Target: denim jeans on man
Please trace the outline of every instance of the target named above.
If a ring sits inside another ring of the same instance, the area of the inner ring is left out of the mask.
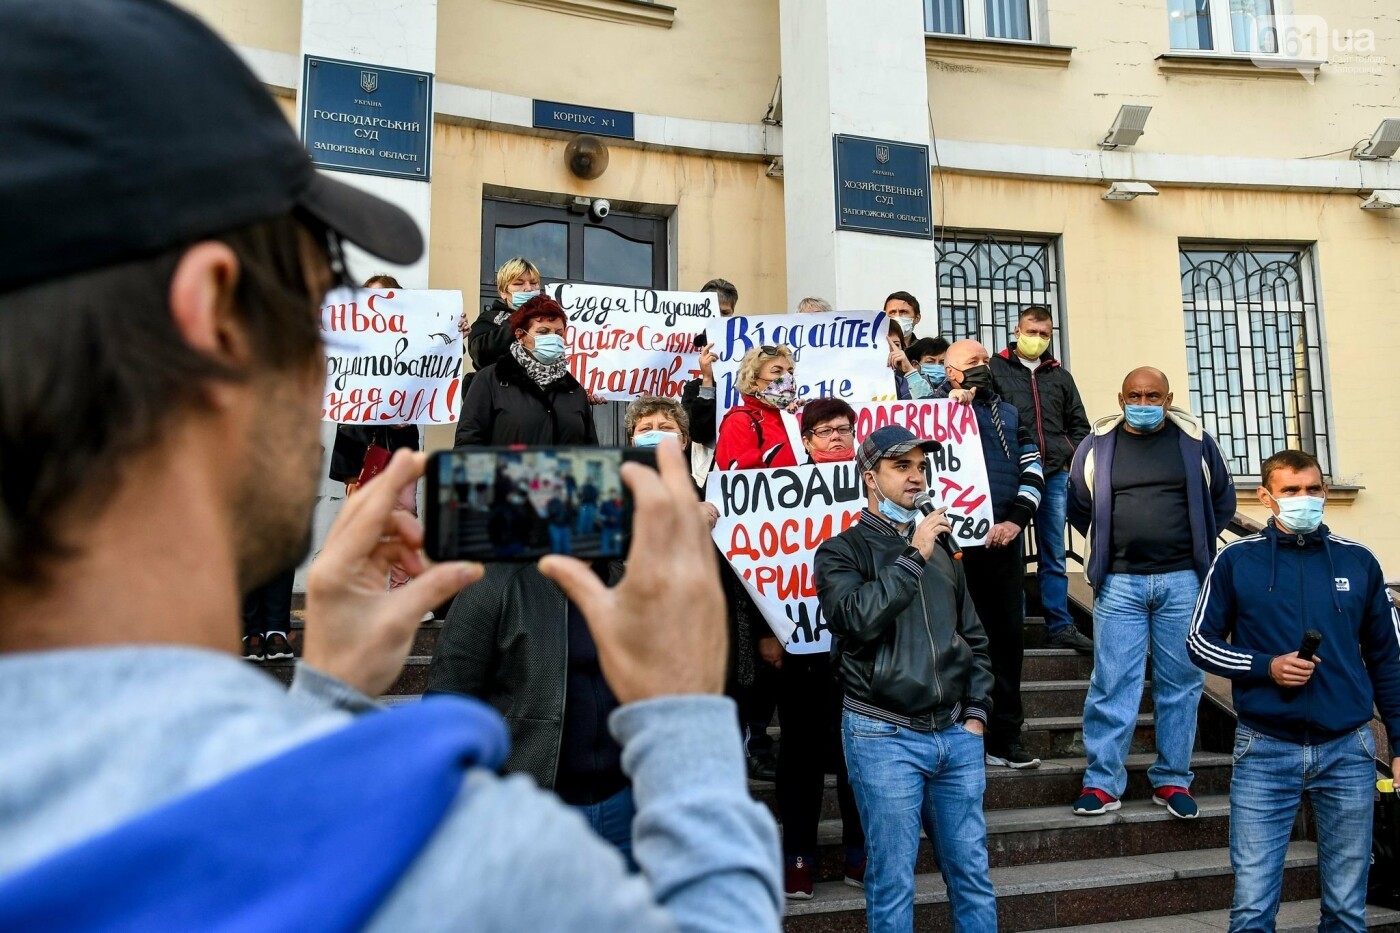
[[[849,776],[867,838],[866,900],[869,933],[908,933],[914,926],[915,867],[922,825],[948,888],[954,929],[966,933],[997,930],[996,906],[986,847],[986,825],[982,807],[986,781],[983,739],[956,724],[940,732],[922,732],[845,710],[843,714],[843,740]]]
[[[1372,843],[1372,813],[1375,772],[1375,744],[1368,725],[1321,744],[1303,745],[1270,737],[1243,725],[1237,726],[1230,797],[1231,864],[1236,881],[1229,928],[1232,932],[1273,930],[1281,896],[1286,852],[1303,794],[1310,799],[1316,830],[1322,911],[1319,931],[1365,931],[1365,904]]]
[[[1189,789],[1193,778],[1189,763],[1195,738],[1197,712],[1205,675],[1191,660],[1186,649],[1190,620],[1201,587],[1195,570],[1157,574],[1109,574],[1094,595],[1094,666],[1084,711],[1084,734],[1088,766],[1083,783],[1117,798],[1123,795],[1127,782],[1126,766],[1144,686],[1145,665],[1150,644],[1157,758],[1147,774],[1154,788],[1171,786]]]
[[[624,857],[630,870],[635,872],[639,869],[632,853],[632,825],[636,812],[631,786],[595,804],[579,805],[575,807],[583,816],[597,835],[614,846]]]
[[[1045,490],[1035,515],[1034,524],[1038,564],[1037,578],[1047,635],[1061,631],[1074,625],[1067,607],[1068,585],[1066,570],[1066,509],[1069,474],[1067,470],[1060,470],[1045,476]]]

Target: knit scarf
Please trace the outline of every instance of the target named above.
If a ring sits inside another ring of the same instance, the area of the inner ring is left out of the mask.
[[[567,363],[567,357],[556,363],[550,364],[543,363],[536,359],[531,352],[527,349],[517,340],[511,344],[510,349],[514,358],[521,366],[532,381],[542,388],[566,376],[568,372]]]

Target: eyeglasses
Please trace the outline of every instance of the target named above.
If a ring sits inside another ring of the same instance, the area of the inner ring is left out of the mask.
[[[824,440],[836,435],[847,439],[853,435],[853,427],[849,425],[835,427],[825,427],[814,429],[808,432],[813,436]]]

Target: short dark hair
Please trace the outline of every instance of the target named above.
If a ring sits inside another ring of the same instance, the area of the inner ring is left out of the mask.
[[[1268,489],[1272,473],[1280,469],[1299,472],[1315,468],[1322,473],[1319,461],[1314,455],[1301,450],[1285,449],[1272,455],[1261,464],[1261,485]]]
[[[561,305],[548,295],[542,293],[532,298],[513,312],[509,319],[508,326],[511,334],[520,329],[527,330],[534,321],[560,319],[567,324],[568,318]]]
[[[913,309],[916,315],[922,317],[920,304],[917,298],[909,292],[900,290],[902,291],[896,291],[887,296],[881,310],[892,300],[898,300],[908,303]]]
[[[946,339],[940,336],[936,336],[917,339],[905,347],[905,355],[912,363],[927,355],[941,355],[946,353],[950,345]]]
[[[803,435],[809,433],[811,429],[826,421],[843,416],[849,419],[853,426],[857,417],[852,407],[842,399],[834,397],[821,397],[808,402],[803,408],[801,418],[801,430]]]
[[[1049,310],[1043,306],[1032,305],[1022,308],[1018,315],[1018,322],[1027,319],[1037,322],[1044,322],[1049,321],[1053,323],[1053,318]]]
[[[73,555],[75,542],[61,529],[74,516],[94,516],[106,507],[115,484],[110,480],[127,469],[130,459],[155,445],[174,417],[205,406],[210,382],[246,380],[254,371],[233,371],[187,345],[171,317],[168,300],[172,277],[190,243],[153,255],[0,293],[0,586],[43,587],[52,562]],[[232,299],[245,324],[258,371],[287,371],[312,364],[321,348],[319,312],[322,295],[311,295],[298,231],[304,223],[290,214],[211,237],[228,245],[238,257],[241,269]],[[319,243],[332,243],[323,229],[307,221]]]
[[[367,288],[380,287],[384,288],[401,289],[401,285],[395,277],[385,274],[376,274],[365,280],[363,287]]]
[[[717,292],[722,300],[730,304],[732,308],[737,307],[739,296],[737,288],[730,282],[722,278],[714,278],[705,283],[701,288],[700,292]]]

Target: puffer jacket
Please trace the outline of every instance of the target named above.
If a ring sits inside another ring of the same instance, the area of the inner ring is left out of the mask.
[[[1077,386],[1071,374],[1047,350],[1039,359],[1038,366],[1033,370],[1022,364],[1013,346],[990,358],[990,365],[997,390],[1005,400],[1015,405],[1020,415],[1020,420],[1031,432],[1038,446],[1046,476],[1069,468],[1078,446],[1091,430]]]
[[[591,404],[584,390],[572,376],[567,375],[541,388],[512,355],[508,354],[477,373],[463,401],[456,434],[455,447],[524,445],[531,446],[596,446],[598,442]]]
[[[816,552],[814,569],[821,609],[833,638],[832,657],[850,709],[903,717],[911,728],[937,731],[968,717],[985,720],[991,709],[992,674],[987,637],[969,595],[963,569],[938,548],[927,562],[894,525],[867,509],[852,527],[823,543]]]

